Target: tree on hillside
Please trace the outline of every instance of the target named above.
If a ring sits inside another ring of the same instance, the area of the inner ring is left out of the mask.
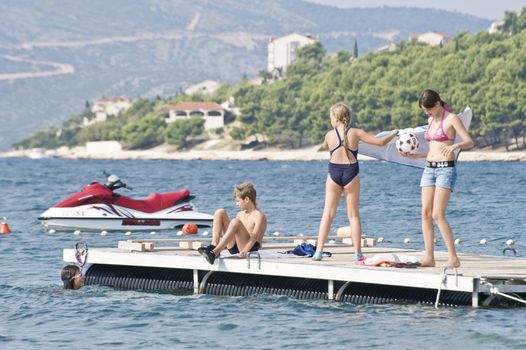
[[[119,130],[121,125],[118,123],[116,123],[116,118],[112,118],[106,122],[99,122],[85,127],[79,128],[78,133],[76,140],[79,144],[83,145],[87,142],[92,141],[101,141],[114,139],[111,134]]]
[[[156,146],[163,142],[163,138],[162,133],[166,124],[163,117],[152,113],[150,113],[143,118],[132,122],[125,125],[122,129],[115,132],[112,135],[114,139],[124,142],[127,148],[133,149],[148,148]]]
[[[501,26],[500,29],[502,32],[514,35],[525,29],[526,29],[526,8],[523,8],[519,14],[514,11],[506,11],[504,17],[504,22]]]
[[[121,122],[125,122],[127,120],[136,120],[141,118],[152,112],[155,105],[155,103],[145,98],[141,97],[135,100],[130,108],[119,116],[123,118]]]
[[[53,126],[45,130],[38,131],[32,136],[14,144],[13,147],[16,149],[23,148],[21,149],[39,148],[54,149],[65,145],[63,141],[59,138],[60,133],[60,129]]]
[[[91,110],[89,106],[89,102],[86,101],[86,106],[83,111],[78,114],[74,114],[63,123],[63,128],[68,128],[82,126],[84,122],[84,119],[89,120],[87,121],[94,119],[95,115]]]
[[[266,70],[260,70],[258,74],[262,79],[263,77],[263,82],[265,83],[271,80],[273,76],[272,77],[272,73]]]
[[[326,53],[325,49],[324,49],[319,41],[305,46],[301,48],[297,51],[297,57],[293,64],[290,65],[287,69],[287,77],[292,76],[304,76],[318,73],[321,65],[322,60]]]
[[[349,62],[349,61],[352,56],[349,52],[340,50],[340,51],[337,52],[336,57],[337,62],[341,64],[344,63]]]
[[[189,137],[201,135],[204,131],[204,125],[205,121],[202,117],[198,116],[178,120],[169,124],[164,131],[164,139],[167,143],[172,145],[176,145],[183,148],[187,146],[187,142]]]

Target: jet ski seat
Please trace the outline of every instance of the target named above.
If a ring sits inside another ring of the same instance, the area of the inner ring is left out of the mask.
[[[184,199],[190,195],[189,189],[185,189],[177,192],[173,192],[159,193],[158,192],[152,193],[146,198],[142,201],[144,202],[155,211],[159,211],[170,207],[174,205],[178,202]]]
[[[142,211],[146,213],[151,213],[160,211],[170,207],[174,205],[180,201],[190,196],[190,193],[188,189],[186,189],[176,192],[172,192],[160,193],[156,192],[152,193],[144,199],[134,199],[124,196],[118,196],[113,204],[121,205],[129,208]]]

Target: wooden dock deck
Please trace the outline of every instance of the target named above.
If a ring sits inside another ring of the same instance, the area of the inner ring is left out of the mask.
[[[271,279],[279,279],[284,286],[275,291],[290,289],[286,285],[290,280],[294,288],[304,285],[317,293],[311,295],[332,300],[357,300],[345,297],[354,288],[356,294],[368,294],[370,298],[365,300],[378,300],[380,289],[383,300],[414,299],[437,304],[455,304],[454,299],[460,297],[464,301],[458,303],[474,306],[494,306],[496,299],[512,302],[515,298],[515,305],[523,305],[526,292],[526,259],[470,254],[458,254],[463,265],[456,269],[439,267],[448,260],[445,252],[436,252],[437,268],[404,268],[359,266],[353,261],[354,251],[351,245],[338,243],[328,244],[325,250],[332,253],[332,257],[325,258],[321,261],[314,261],[310,258],[280,254],[292,248],[295,244],[278,242],[265,244],[265,249],[246,258],[223,254],[212,266],[187,243],[185,247],[160,247],[160,243],[172,243],[178,240],[137,240],[119,242],[120,248],[97,248],[89,250],[87,264],[113,267],[141,268],[185,270],[189,288],[195,293],[214,293],[210,286],[215,277],[215,284],[234,284],[239,287],[234,294],[245,295],[251,291],[267,291],[267,289],[243,289],[248,284]],[[362,248],[366,256],[388,253],[422,257],[422,251],[371,246]],[[76,262],[75,249],[64,249],[63,258],[66,262]],[[390,298],[390,292],[399,296]],[[194,248],[199,245],[194,239]],[[274,289],[268,289],[272,293]]]

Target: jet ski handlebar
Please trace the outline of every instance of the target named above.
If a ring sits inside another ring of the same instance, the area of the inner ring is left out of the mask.
[[[108,175],[105,185],[108,189],[113,190],[111,191],[121,188],[127,188],[128,190],[132,190],[132,188],[122,181],[118,176],[113,174],[109,175],[106,172],[105,175]]]

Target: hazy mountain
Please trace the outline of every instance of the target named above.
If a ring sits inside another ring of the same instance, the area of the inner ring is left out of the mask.
[[[14,142],[39,128],[52,124],[59,125],[67,116],[80,111],[86,100],[92,101],[102,96],[124,95],[133,98],[140,96],[172,96],[186,86],[207,79],[213,79],[233,83],[245,76],[250,77],[266,68],[266,49],[269,37],[288,34],[294,32],[318,35],[323,45],[329,51],[346,50],[352,51],[355,38],[358,43],[360,55],[394,41],[405,40],[411,33],[435,30],[453,35],[462,31],[476,32],[490,26],[490,21],[450,12],[424,9],[395,8],[357,9],[339,9],[296,0],[274,0],[262,1],[240,0],[171,0],[87,0],[69,1],[47,0],[3,0],[0,4],[0,119],[2,124],[0,136],[0,150],[5,150]]]

